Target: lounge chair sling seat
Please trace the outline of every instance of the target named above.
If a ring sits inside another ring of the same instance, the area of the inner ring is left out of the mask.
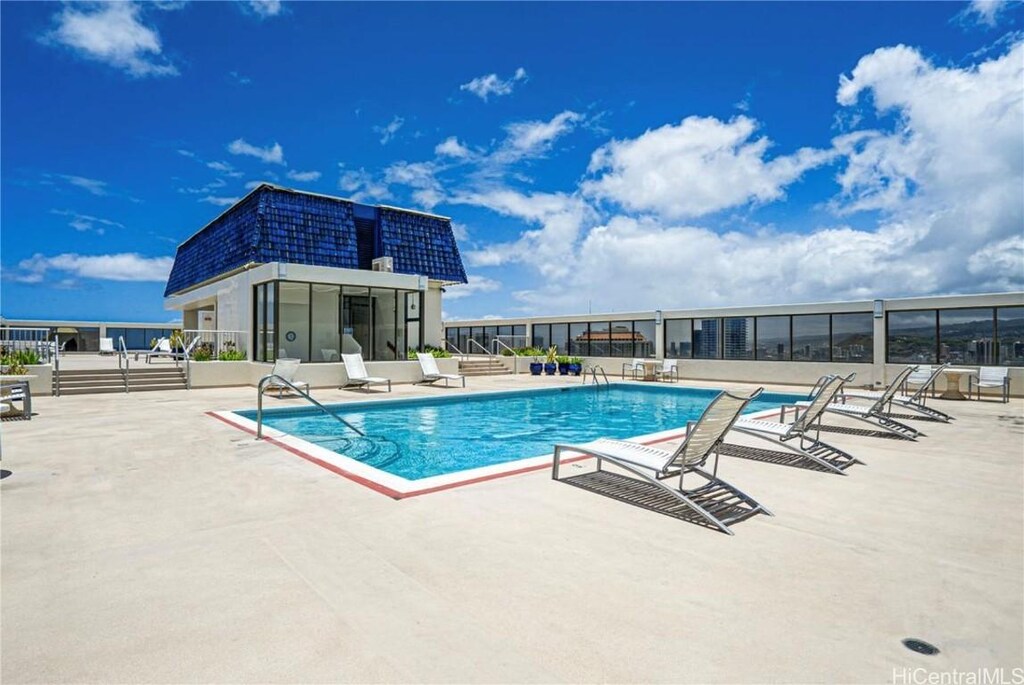
[[[633,464],[660,473],[664,473],[673,459],[674,453],[654,447],[627,441],[602,438],[580,446],[587,448],[588,453],[597,456],[602,456]]]
[[[906,393],[906,386],[911,383],[919,386],[915,392],[907,394],[893,394],[888,400],[887,410],[891,413],[893,404],[922,416],[947,422],[952,421],[953,417],[941,411],[925,405],[926,396],[930,391],[934,394],[934,384],[937,379],[950,364],[945,364],[935,367],[922,367],[910,374],[907,379],[899,390]],[[844,402],[848,398],[876,401],[885,397],[888,390],[881,391],[871,390],[843,390],[840,395]],[[924,377],[921,369],[925,369]]]
[[[440,373],[436,360],[431,353],[417,353],[417,358],[420,364],[423,377],[422,383],[433,383],[443,379],[447,388],[449,381],[461,381],[463,387],[465,387],[465,377],[458,374],[446,374]]]
[[[301,360],[294,358],[278,358],[275,362],[271,374],[277,378],[271,378],[266,384],[265,389],[277,389],[278,393],[278,398],[282,398],[284,390],[293,390],[290,386],[278,379],[283,379],[292,385],[308,394],[309,390],[309,383],[294,378],[300,366]]]
[[[907,367],[898,374],[878,399],[870,405],[856,405],[843,402],[830,403],[823,407],[825,411],[856,419],[882,429],[892,434],[907,438],[915,439],[923,434],[919,430],[888,417],[885,413],[885,409],[910,374],[915,371],[917,367]],[[811,405],[812,401],[797,401],[795,406],[806,407]]]
[[[391,383],[390,379],[382,377],[374,377],[368,376],[361,354],[341,354],[348,380],[342,387],[355,386],[364,388],[371,385],[382,385],[386,384],[390,393],[391,389]]]

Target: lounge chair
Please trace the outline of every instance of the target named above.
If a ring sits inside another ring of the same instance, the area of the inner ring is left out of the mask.
[[[346,374],[348,379],[346,383],[341,386],[342,389],[353,386],[366,389],[372,385],[387,385],[388,392],[391,392],[391,383],[390,379],[381,377],[371,377],[367,373],[361,354],[342,354],[341,356],[345,366]]]
[[[1009,369],[1005,367],[990,367],[982,366],[979,370],[978,378],[975,382],[973,376],[968,376],[968,399],[972,390],[972,385],[977,388],[977,396],[980,401],[981,398],[981,388],[989,388],[998,387],[1002,389],[1002,400],[1005,404],[1009,402]]]
[[[679,380],[678,365],[678,361],[674,359],[664,359],[661,367],[655,371],[655,378],[658,380],[667,380],[671,382],[676,382]]]
[[[465,377],[458,374],[444,374],[440,373],[436,360],[432,354],[426,353],[417,353],[417,358],[419,362],[423,376],[421,383],[434,383],[440,380],[444,380],[447,388],[450,381],[461,381],[463,387],[465,387]]]
[[[784,417],[779,422],[741,417],[733,424],[732,431],[768,441],[779,447],[795,453],[833,473],[847,475],[844,470],[853,463],[862,463],[854,457],[820,439],[821,418],[827,407],[842,390],[844,384],[852,380],[854,373],[848,377],[830,376],[806,407],[802,407],[802,416],[798,411],[792,423],[784,423]],[[796,444],[790,443],[796,439]]]
[[[174,357],[176,360],[189,358],[192,357],[195,349],[199,344],[202,336],[196,335],[189,343],[182,352],[175,352]]]
[[[625,379],[627,372],[630,373],[631,377],[635,380],[638,372],[643,374],[644,370],[644,359],[635,358],[628,362],[624,362],[622,365],[622,379]]]
[[[139,360],[140,355],[145,355],[145,363],[150,363],[152,359],[162,357],[175,358],[175,353],[171,347],[169,338],[160,337],[151,349],[147,351],[135,351],[135,361]]]
[[[889,417],[886,408],[906,379],[917,367],[909,366],[900,371],[887,388],[869,405],[858,405],[846,403],[831,403],[826,406],[825,411],[837,414],[866,423],[876,428],[880,428],[892,434],[914,440],[923,434],[916,429]],[[799,407],[808,407],[812,401],[801,401],[794,404]]]
[[[338,352],[336,349],[326,348],[321,348],[321,354],[324,362],[335,362],[340,361],[340,357]]]
[[[113,338],[107,337],[101,337],[99,343],[99,354],[103,355],[110,354],[115,354]]]
[[[952,421],[953,417],[941,411],[925,405],[928,393],[934,396],[935,382],[949,364],[944,364],[936,367],[928,366],[919,367],[911,373],[901,387],[901,392],[906,393],[909,384],[914,384],[918,388],[911,394],[895,394],[891,396],[885,412],[891,415],[893,403],[902,409],[908,410],[925,417],[947,422]],[[854,390],[847,390],[843,388],[839,395],[839,401],[844,404],[849,399],[878,400],[886,391]],[[927,377],[922,376],[921,369],[927,369]]]
[[[552,478],[558,480],[559,468],[563,452],[574,452],[595,457],[599,473],[603,459],[643,480],[636,483],[642,488],[646,483],[652,492],[639,496],[648,501],[658,495],[667,495],[675,500],[671,510],[689,509],[718,529],[731,535],[730,524],[760,512],[772,515],[765,507],[717,476],[719,448],[725,436],[747,405],[762,392],[761,387],[748,396],[740,396],[724,391],[709,404],[697,422],[688,421],[686,435],[679,448],[669,451],[624,440],[600,439],[581,445],[555,445]],[[694,473],[707,481],[703,486],[683,490],[683,478],[688,473]],[[713,453],[715,458],[714,469],[710,474],[702,468]],[[661,481],[679,474],[679,487],[671,487]],[[573,477],[563,481],[573,484]]]
[[[0,385],[0,400],[2,400],[5,408],[0,410],[0,414],[7,414],[14,411],[14,402],[21,402],[20,417],[31,420],[32,410],[32,403],[30,387],[28,381],[7,381]]]
[[[295,358],[278,358],[275,362],[271,374],[280,378],[271,378],[263,390],[273,389],[277,389],[279,400],[283,395],[283,390],[293,390],[292,386],[299,389],[308,394],[309,392],[309,383],[294,378],[300,366],[302,360]],[[279,379],[290,382],[291,386],[283,382]]]

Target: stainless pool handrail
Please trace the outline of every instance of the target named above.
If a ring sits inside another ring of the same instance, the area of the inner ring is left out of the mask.
[[[445,338],[444,344],[448,347],[455,351],[461,358],[465,359],[468,355],[466,353],[462,352],[460,348]]]
[[[519,356],[517,352],[512,348],[499,339],[496,338],[491,341],[508,350],[513,358],[514,362],[514,373],[518,375],[518,362]]]
[[[583,384],[587,384],[587,379],[588,373],[593,379],[594,385],[600,385],[599,381],[597,377],[597,373],[599,370],[606,386],[610,385],[606,374],[602,366],[596,364],[588,367],[583,374]]]
[[[480,343],[472,338],[468,338],[467,342],[477,347],[485,353],[489,358],[493,358],[493,353]]]
[[[130,384],[129,380],[130,374],[130,361],[123,336],[118,336],[119,345],[118,356],[118,367],[121,372],[125,393],[128,393]],[[124,364],[122,367],[122,360]]]
[[[283,384],[290,388],[299,395],[311,403],[349,428],[362,437],[366,437],[365,433],[348,422],[327,408],[308,394],[297,387],[289,380],[282,377],[276,374],[269,374],[261,378],[258,384],[257,419],[257,429],[256,440],[262,439],[262,430],[263,398],[266,385],[269,381],[274,380]]]

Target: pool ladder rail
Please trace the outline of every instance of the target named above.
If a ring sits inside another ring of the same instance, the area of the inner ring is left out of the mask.
[[[600,371],[605,386],[610,385],[606,374],[602,366],[594,364],[586,368],[583,374],[583,385],[587,384],[588,375],[593,380],[593,385],[601,385],[597,375]]]
[[[362,437],[366,437],[365,433],[330,410],[307,393],[301,390],[289,380],[275,374],[269,374],[261,378],[258,384],[257,415],[257,427],[256,440],[262,439],[263,398],[266,384],[273,380],[286,386],[324,412],[331,416]]]

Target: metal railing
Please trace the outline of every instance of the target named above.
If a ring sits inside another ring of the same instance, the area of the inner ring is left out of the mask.
[[[518,362],[519,356],[517,352],[512,348],[499,339],[495,338],[492,342],[496,347],[500,346],[511,352],[514,362],[514,373],[518,375]]]
[[[308,394],[297,387],[289,380],[273,373],[262,377],[258,384],[257,421],[257,429],[256,440],[262,439],[263,410],[263,398],[266,385],[272,380],[283,384],[324,412],[331,416],[362,437],[366,437],[365,433],[330,410]]]
[[[444,342],[446,346],[458,354],[461,358],[465,359],[468,355],[455,345],[445,338]]]
[[[592,379],[594,385],[600,385],[597,375],[599,371],[606,386],[610,385],[606,373],[601,365],[591,365],[582,373],[584,386],[587,382],[588,374]]]
[[[50,341],[51,329],[47,328],[13,327],[5,326],[0,329],[0,348],[5,354],[24,351],[32,351],[39,357],[40,363],[50,363],[60,350],[56,338]]]
[[[470,337],[467,342],[477,347],[485,354],[490,358],[493,358],[494,354],[490,351],[483,345],[474,339]]]
[[[187,345],[198,337],[199,341],[191,355],[194,359],[197,355],[197,351],[201,349],[200,358],[204,357],[208,354],[210,360],[218,360],[222,355],[235,356],[240,353],[246,360],[247,354],[249,333],[245,331],[233,330],[209,330],[187,329],[182,331],[183,345]]]
[[[129,393],[130,360],[123,336],[118,336],[118,367],[121,372],[124,385],[125,392]]]

